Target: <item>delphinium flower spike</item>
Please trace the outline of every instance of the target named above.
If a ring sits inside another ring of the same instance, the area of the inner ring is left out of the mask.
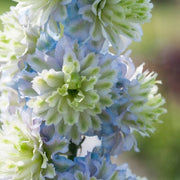
[[[133,62],[127,55],[120,55],[132,41],[140,41],[142,34],[141,24],[150,21],[153,4],[148,0],[29,0],[13,0],[19,4],[0,17],[5,28],[0,33],[0,44],[1,80],[0,97],[1,103],[4,107],[0,107],[0,121],[1,125],[0,134],[0,179],[35,180],[45,179],[64,180],[134,180],[139,178],[132,174],[127,165],[117,166],[111,163],[110,157],[129,150],[133,147],[138,151],[134,130],[146,136],[154,130],[154,122],[159,122],[159,116],[167,111],[162,106],[165,102],[164,98],[159,94],[157,84],[161,82],[156,80],[157,74],[147,71],[143,72],[143,65],[136,69]],[[92,137],[96,138],[99,142],[99,147],[92,148],[84,155],[80,154],[83,143]]]

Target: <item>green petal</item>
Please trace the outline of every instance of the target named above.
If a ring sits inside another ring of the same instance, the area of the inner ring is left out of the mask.
[[[73,142],[75,143],[79,141],[80,137],[80,136],[77,126],[74,125],[71,129],[70,133],[70,137],[71,137]]]
[[[79,114],[81,115],[80,116],[78,126],[79,127],[81,132],[87,132],[88,129],[90,125],[91,119],[89,115],[83,112]]]
[[[81,71],[82,71],[90,66],[95,63],[95,54],[94,53],[90,53],[82,60],[81,65]]]
[[[96,85],[97,79],[96,77],[93,77],[89,78],[89,79],[82,82],[81,87],[82,90],[85,91],[93,90],[94,88],[95,83]]]
[[[45,76],[44,79],[48,85],[48,86],[53,87],[61,87],[63,85],[64,81],[64,76],[62,72],[57,72],[52,69],[49,71],[48,72]]]
[[[49,109],[46,116],[45,115],[46,124],[49,125],[59,123],[57,122],[61,121],[62,117],[62,115],[60,115],[58,111],[56,109],[52,108],[50,109]]]
[[[50,179],[55,177],[56,175],[55,169],[53,164],[48,164],[46,169],[44,171],[43,169],[42,175],[47,178],[51,178]]]
[[[100,22],[99,23],[98,19],[96,19],[92,26],[92,28],[90,30],[90,34],[93,40],[95,41],[99,41],[102,37],[102,28]]]
[[[97,116],[91,116],[91,121],[93,129],[98,130],[100,130],[101,126],[101,121],[99,117]]]
[[[70,108],[68,108],[67,113],[63,113],[63,118],[65,123],[69,125],[72,125],[78,122],[79,118],[79,112],[77,112]]]
[[[62,121],[59,122],[57,126],[57,129],[60,135],[64,135],[68,129],[68,125],[64,123],[63,119]]]
[[[111,178],[109,179],[112,180],[119,180],[119,172],[114,172]]]
[[[32,86],[33,88],[39,95],[45,93],[49,91],[52,91],[52,88],[48,86],[48,85],[44,79],[42,77],[38,76],[34,78],[32,82]]]
[[[55,107],[57,104],[60,98],[59,99],[59,95],[58,92],[53,92],[51,96],[48,97],[45,101],[48,103],[49,107]]]

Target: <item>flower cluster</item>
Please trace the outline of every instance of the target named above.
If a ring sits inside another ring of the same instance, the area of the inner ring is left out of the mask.
[[[31,20],[32,23],[34,24],[38,24],[42,25],[46,23],[50,15],[54,15],[55,19],[57,15],[61,20],[64,20],[67,16],[67,12],[66,5],[70,3],[71,3],[72,0],[41,0],[37,2],[36,0],[13,0],[17,2],[18,2],[18,8],[22,9],[26,9],[24,10],[28,11],[28,15]]]
[[[87,21],[91,24],[90,31],[91,38],[95,41],[98,41],[103,38],[108,40],[117,52],[120,52],[122,44],[121,42],[125,36],[126,37],[136,41],[138,41],[141,39],[142,31],[140,25],[141,24],[148,21],[151,17],[150,12],[152,8],[152,4],[147,0],[140,1],[136,0],[95,0],[94,2],[91,0],[80,0],[79,5],[80,3],[80,8],[79,13],[82,14],[83,19]]]
[[[2,128],[0,131],[0,153],[1,157],[0,164],[0,177],[6,179],[7,177],[11,179],[44,179],[45,177],[49,178],[53,178],[55,176],[55,172],[53,164],[48,163],[48,159],[46,153],[43,149],[43,143],[40,137],[38,128],[37,124],[33,125],[32,117],[27,113],[24,112],[22,113],[17,112],[17,113],[13,115],[9,115],[9,117],[2,118],[3,124]]]
[[[0,19],[4,25],[4,29],[2,33],[0,30],[0,40],[1,38],[0,46],[0,62],[2,62],[1,71],[8,75],[12,76],[16,74],[19,70],[19,66],[20,61],[23,61],[22,58],[27,53],[33,53],[36,48],[36,42],[39,35],[39,30],[38,26],[33,26],[24,20],[21,19],[19,13],[18,15],[18,10],[16,7],[12,7],[10,12],[8,12],[0,17]],[[19,58],[21,57],[22,59]]]
[[[89,154],[82,158],[80,157],[75,158],[74,162],[68,163],[67,170],[64,172],[58,174],[58,178],[60,179],[69,180],[67,179],[76,180],[82,180],[80,179],[89,180],[96,180],[100,179],[109,180],[120,180],[118,179],[125,180],[127,179],[136,180],[136,176],[132,174],[127,165],[128,164],[124,164],[118,167],[110,162],[109,158],[105,158],[100,156],[98,153],[94,152]]]
[[[161,82],[156,80],[157,74],[149,71],[143,72],[143,64],[136,69],[128,54],[121,54],[133,40],[140,41],[142,33],[141,24],[150,21],[152,4],[149,0],[38,0],[13,0],[18,3],[16,7],[12,7],[11,11],[1,16],[4,28],[0,33],[0,60],[1,64],[0,95],[0,121],[1,125],[0,134],[0,179],[30,179],[37,180],[41,179],[78,180],[113,180],[140,179],[132,174],[127,165],[116,166],[110,162],[111,155],[116,156],[125,151],[129,151],[133,147],[138,151],[134,130],[145,136],[154,131],[154,122],[160,122],[159,116],[167,111],[162,106],[165,102],[164,98],[158,92],[158,85]],[[95,138],[99,143],[89,144],[88,152],[80,151],[90,138]],[[100,145],[95,148],[95,144]]]
[[[159,120],[159,116],[166,113],[166,109],[161,106],[165,103],[165,100],[158,91],[157,84],[162,82],[156,80],[157,73],[147,71],[143,72],[143,64],[136,69],[135,73],[128,73],[129,79],[126,79],[120,75],[117,82],[114,87],[114,90],[118,96],[113,105],[105,110],[102,115],[104,121],[102,131],[101,133],[106,134],[103,138],[103,143],[105,148],[108,153],[115,155],[120,153],[124,151],[130,150],[134,146],[138,152],[137,143],[132,133],[136,131],[143,136],[149,136],[149,132],[155,132],[154,123],[162,121]]]
[[[24,82],[19,84],[19,92],[26,97],[31,97],[27,104],[31,108],[33,109],[34,113],[45,120],[47,125],[56,124],[61,134],[65,133],[66,129],[69,129],[68,134],[70,133],[73,141],[77,141],[80,137],[80,132],[84,133],[91,129],[96,130],[100,129],[101,119],[96,115],[100,114],[103,109],[112,105],[111,89],[113,85],[113,80],[117,72],[112,68],[112,60],[116,58],[110,55],[98,55],[91,52],[89,53],[85,47],[81,47],[81,51],[75,42],[73,44],[71,39],[64,37],[56,45],[55,52],[50,56],[38,51],[32,55],[29,55],[27,62],[29,66],[33,71],[33,73],[28,73],[26,69],[25,71],[19,75],[20,77],[19,81]],[[33,97],[29,96],[32,91]],[[30,77],[33,79],[29,82]],[[27,82],[27,76],[29,77]]]
[[[128,96],[124,95],[127,99],[127,101],[122,104],[116,105],[117,110],[118,114],[118,118],[119,117],[121,113],[121,117],[118,120],[120,124],[125,124],[128,126],[132,127],[132,129],[137,131],[142,134],[147,135],[148,135],[148,132],[153,132],[154,130],[153,123],[155,122],[159,122],[159,116],[167,111],[161,106],[165,103],[165,99],[158,93],[158,89],[157,84],[161,83],[161,81],[156,81],[157,73],[152,72],[150,73],[147,69],[144,73],[143,70],[143,65],[142,65],[137,68],[135,73],[134,74],[131,78],[126,88],[127,90]],[[129,109],[124,113],[122,112],[126,109]]]

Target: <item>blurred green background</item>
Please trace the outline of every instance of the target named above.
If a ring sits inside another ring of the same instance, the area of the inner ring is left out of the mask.
[[[180,180],[180,97],[179,95],[180,89],[180,17],[180,0],[154,0],[154,8],[152,12],[152,17],[151,22],[143,25],[144,36],[142,37],[142,41],[131,45],[129,49],[133,49],[131,56],[137,66],[146,61],[146,66],[149,70],[159,72],[159,79],[163,80],[163,85],[161,85],[160,90],[167,100],[166,107],[169,112],[162,117],[163,123],[156,125],[157,131],[148,138],[142,138],[137,135],[138,141],[138,145],[141,151],[138,153],[132,152],[127,152],[121,155],[118,160],[116,159],[116,163],[128,162],[133,172],[140,176],[146,176],[151,180]],[[0,14],[9,10],[10,5],[15,5],[15,3],[9,0],[0,0]],[[0,27],[2,30],[2,24]]]

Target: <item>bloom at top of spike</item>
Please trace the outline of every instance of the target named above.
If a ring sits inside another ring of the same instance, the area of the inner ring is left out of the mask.
[[[136,0],[95,0],[96,1],[88,0],[82,0],[78,1],[79,9],[80,7],[79,13],[82,14],[84,20],[88,21],[91,24],[90,31],[91,38],[96,41],[99,41],[102,37],[108,40],[116,51],[116,52],[120,53],[124,49],[123,45],[124,41],[124,38],[133,40],[138,41],[141,39],[142,31],[140,25],[146,22],[148,22],[151,17],[151,10],[153,6],[150,2],[150,0],[144,0],[140,1]]]

